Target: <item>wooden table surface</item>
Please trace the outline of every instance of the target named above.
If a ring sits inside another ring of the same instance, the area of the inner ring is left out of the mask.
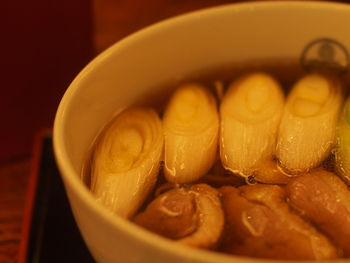
[[[24,212],[24,208],[25,198],[30,167],[30,158],[20,158],[22,159],[13,160],[9,162],[3,163],[0,166],[0,263],[15,262],[17,261],[19,243],[21,239],[22,223]]]
[[[92,19],[93,45],[96,54],[102,51],[111,44],[125,36],[145,26],[149,25],[162,19],[189,11],[205,7],[228,3],[236,1],[220,0],[149,0],[145,1],[137,0],[93,0],[92,5]],[[0,162],[0,263],[9,263],[17,262],[19,245],[21,238],[25,199],[30,171],[31,156],[29,151],[24,157],[19,157],[6,161]],[[79,12],[79,6],[74,6],[76,12]],[[60,7],[63,8],[70,8],[70,5]]]

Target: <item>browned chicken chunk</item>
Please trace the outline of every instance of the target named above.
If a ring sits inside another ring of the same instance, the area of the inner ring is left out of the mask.
[[[183,189],[174,189],[160,196],[150,203],[146,210],[135,218],[135,222],[153,232],[172,239],[179,239],[188,235],[194,231],[197,224],[196,204],[194,198],[194,194],[190,194]]]
[[[316,170],[308,174],[292,179],[286,187],[287,194],[290,200],[290,204],[298,210],[299,210],[301,214],[315,224],[318,228],[329,236],[337,246],[341,248],[346,256],[350,256],[350,191],[346,186],[335,174],[322,170]]]
[[[226,224],[220,249],[221,251],[239,255],[275,259],[305,260],[314,259],[328,259],[337,258],[337,250],[329,241],[326,237],[321,234],[314,228],[291,211],[288,205],[285,201],[285,192],[281,187],[270,185],[256,185],[252,186],[243,186],[238,188],[230,187],[221,187],[223,208],[226,216]]]
[[[151,231],[166,237],[176,240],[182,244],[194,247],[203,248],[212,248],[217,244],[224,226],[224,216],[221,205],[218,191],[215,189],[205,184],[198,184],[185,188],[177,188],[164,193],[151,202],[148,206],[145,211],[136,216],[135,221],[137,224]]]

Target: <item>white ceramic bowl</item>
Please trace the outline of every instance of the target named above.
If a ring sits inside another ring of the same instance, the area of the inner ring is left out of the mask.
[[[205,263],[256,262],[260,260],[225,255],[182,247],[146,231],[125,220],[111,214],[97,203],[89,191],[82,183],[79,176],[83,162],[93,139],[101,128],[111,117],[115,111],[146,93],[153,92],[159,87],[189,73],[208,68],[215,68],[228,63],[237,63],[262,59],[289,58],[298,59],[305,46],[313,40],[321,38],[331,38],[341,43],[346,47],[350,47],[350,6],[323,2],[296,2],[256,2],[228,5],[204,10],[180,16],[151,26],[120,41],[104,52],[87,65],[71,84],[64,96],[58,109],[54,127],[54,150],[73,212],[81,232],[94,258],[99,262],[106,262],[178,263]]]

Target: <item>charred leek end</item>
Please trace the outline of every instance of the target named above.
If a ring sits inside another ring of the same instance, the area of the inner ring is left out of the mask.
[[[173,95],[168,105],[164,114],[165,154],[165,162],[164,171],[166,179],[171,182],[180,183],[186,183],[194,181],[206,173],[211,167],[215,161],[216,157],[218,136],[219,122],[215,99],[205,87],[197,84],[188,84],[177,89]]]
[[[335,152],[336,168],[338,174],[343,177],[343,178],[349,185],[350,181],[350,98],[348,98],[346,102],[341,116],[337,128],[337,147]]]
[[[334,145],[335,139],[335,132],[339,110],[342,100],[341,87],[340,83],[337,79],[324,76],[317,74],[309,74],[298,81],[294,86],[288,96],[280,126],[276,154],[282,167],[290,173],[295,174],[307,171],[314,167],[318,166],[329,154],[331,149]]]
[[[270,160],[275,152],[276,139],[279,122],[283,111],[284,97],[280,85],[269,75],[262,73],[255,73],[243,77],[231,84],[222,101],[220,111],[221,116],[220,141],[220,153],[223,166],[228,170],[246,177],[251,175],[263,161]]]
[[[91,189],[97,200],[106,206],[113,212],[123,217],[127,218],[133,215],[140,206],[154,185],[158,174],[163,144],[163,138],[161,121],[154,110],[147,108],[133,108],[122,112],[108,128],[99,142],[94,153],[94,160],[92,166],[92,182]]]
[[[262,163],[254,174],[254,178],[256,182],[267,184],[286,184],[290,181],[291,177],[287,174],[279,167],[277,162],[273,160],[269,160],[263,163]]]

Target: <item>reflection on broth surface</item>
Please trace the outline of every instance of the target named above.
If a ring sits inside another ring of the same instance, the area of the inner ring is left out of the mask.
[[[350,257],[350,191],[342,179],[350,179],[350,125],[350,111],[349,102],[343,103],[348,95],[343,83],[350,83],[348,75],[338,75],[333,72],[304,72],[297,64],[286,61],[250,63],[238,66],[228,66],[182,77],[152,96],[147,96],[114,118],[97,137],[82,172],[82,178],[100,203],[116,214],[126,218],[155,233],[188,246],[237,255],[265,258],[302,260]]]

